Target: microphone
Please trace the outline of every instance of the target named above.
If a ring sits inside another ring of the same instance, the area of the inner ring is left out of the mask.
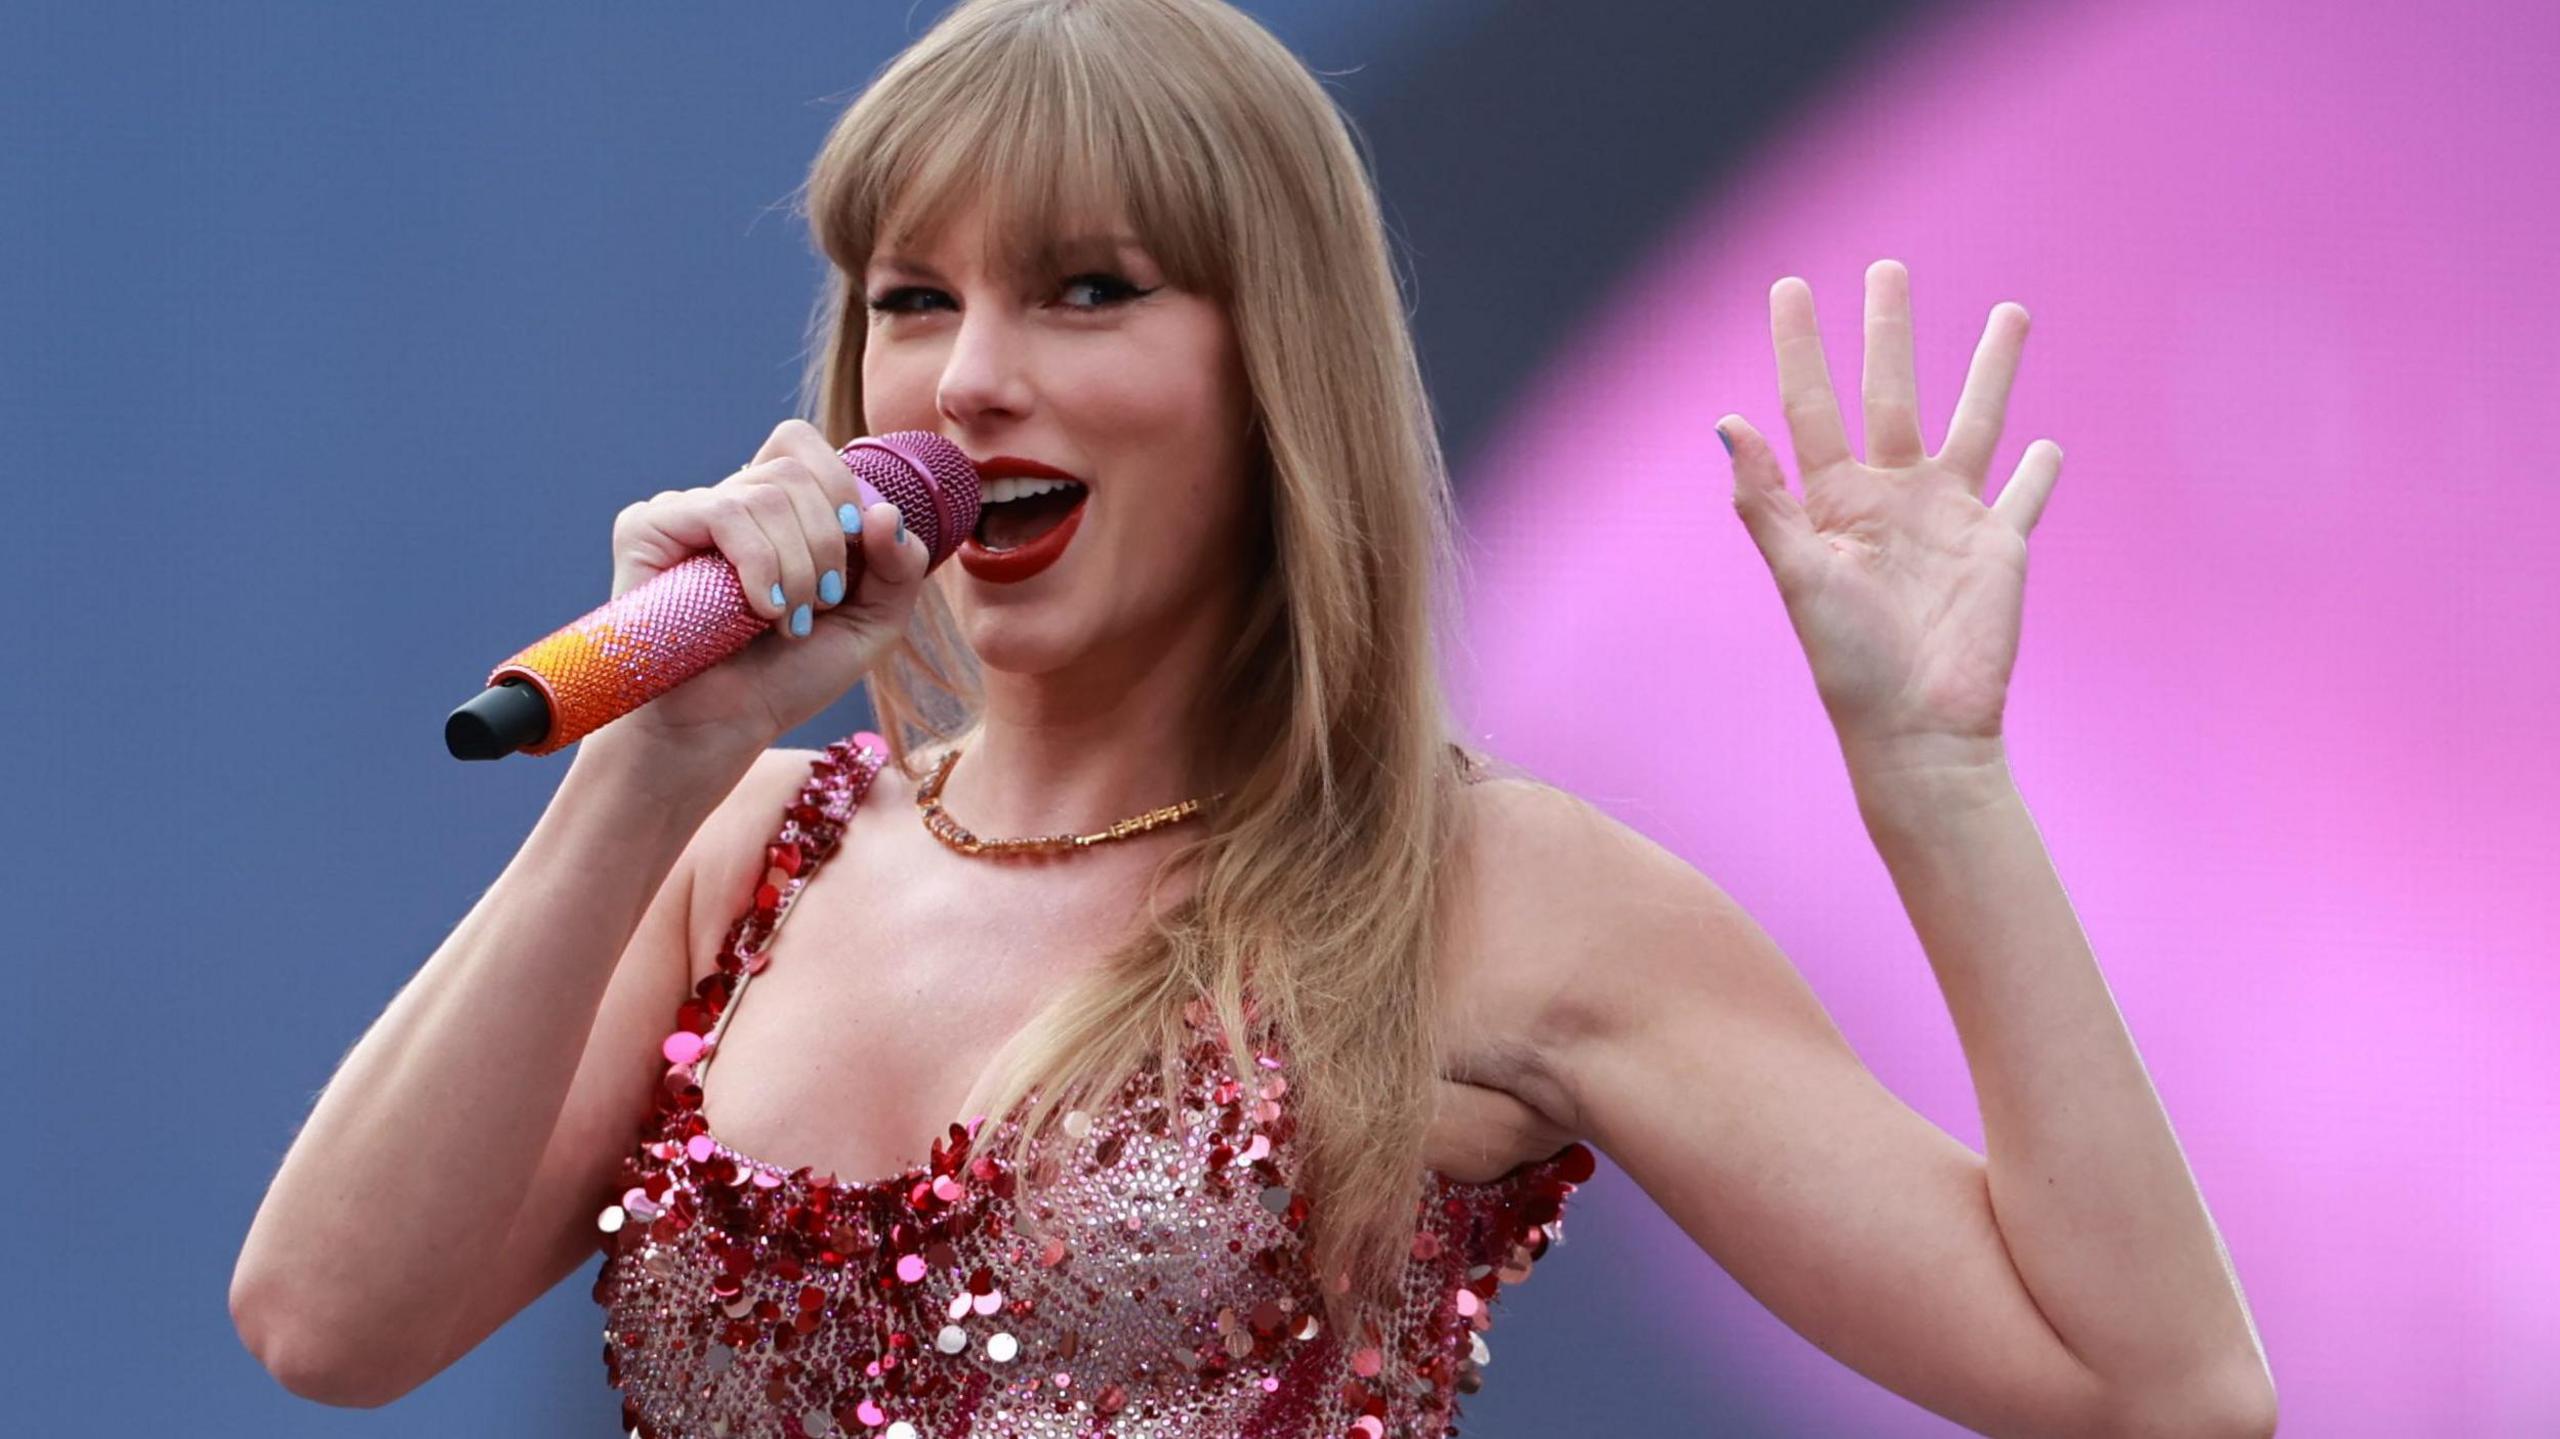
[[[519,750],[532,755],[552,754],[732,655],[770,627],[756,612],[728,559],[711,550],[684,560],[520,651],[491,670],[483,692],[450,712],[443,728],[448,752],[457,759],[495,759]],[[928,572],[945,561],[977,524],[981,502],[979,475],[963,451],[934,431],[912,430],[858,438],[841,449],[865,508],[887,498],[928,550]],[[861,572],[862,551],[848,545],[848,589]]]

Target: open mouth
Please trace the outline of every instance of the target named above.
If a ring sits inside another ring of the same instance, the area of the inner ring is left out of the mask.
[[[1019,478],[994,481],[987,487],[973,538],[981,549],[991,553],[1003,553],[1023,547],[1054,531],[1084,500],[1088,491],[1083,484],[1069,480]]]
[[[983,487],[979,524],[956,552],[963,570],[981,581],[998,585],[1020,584],[1044,573],[1064,555],[1086,516],[1087,488],[1080,482],[1053,477],[1008,476],[989,481]]]

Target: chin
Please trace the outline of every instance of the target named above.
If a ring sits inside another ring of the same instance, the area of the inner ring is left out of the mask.
[[[1092,647],[1093,638],[1057,606],[997,604],[964,604],[955,616],[963,637],[982,668],[1011,674],[1039,675],[1069,667]]]

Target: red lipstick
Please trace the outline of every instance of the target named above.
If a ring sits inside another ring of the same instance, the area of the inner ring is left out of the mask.
[[[1056,478],[1082,482],[1080,477],[1031,459],[1000,455],[983,461],[971,460],[983,479],[992,479],[1008,477]]]
[[[1052,528],[1035,539],[1003,552],[987,549],[972,536],[964,538],[956,553],[963,569],[974,578],[999,585],[1024,582],[1046,570],[1062,556],[1079,527],[1089,492]],[[1034,460],[1002,455],[972,462],[985,482],[1008,477],[1051,478],[1085,484],[1078,476]]]

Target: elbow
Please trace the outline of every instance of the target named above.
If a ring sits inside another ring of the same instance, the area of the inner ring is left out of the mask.
[[[2218,1436],[2218,1439],[2272,1439],[2277,1429],[2276,1398],[2271,1388],[2265,1391],[2262,1399],[2249,1401],[2243,1406],[2228,1408],[2213,1422],[2181,1431],[2189,1434]]]
[[[261,1280],[244,1269],[235,1272],[229,1296],[229,1312],[242,1344],[278,1383],[295,1396],[334,1407],[373,1408],[388,1404],[418,1386],[424,1376],[403,1374],[392,1347],[350,1338],[351,1328],[316,1319],[275,1283]]]
[[[2109,1431],[2123,1439],[2270,1439],[2277,1431],[2278,1415],[2276,1390],[2264,1367],[2254,1362],[2214,1381],[2175,1386],[2121,1412],[2121,1421]]]
[[[2230,1432],[2246,1439],[2272,1439],[2277,1430],[2278,1417],[2276,1392],[2272,1384],[2261,1375],[2259,1382],[2246,1402],[2247,1406]]]
[[[2269,1439],[2276,1433],[2278,1418],[2276,1389],[2262,1359],[2254,1351],[2219,1387],[2221,1418],[2213,1432],[2237,1439]]]

